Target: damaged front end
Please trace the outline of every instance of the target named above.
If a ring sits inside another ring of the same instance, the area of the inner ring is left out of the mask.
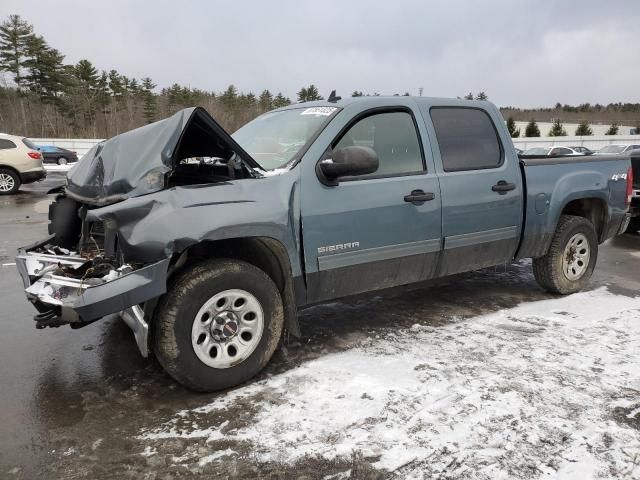
[[[28,299],[38,311],[34,318],[37,328],[65,326],[80,328],[111,314],[119,314],[134,332],[141,354],[148,356],[148,323],[157,299],[165,293],[175,253],[160,245],[156,248],[135,249],[131,244],[132,227],[142,220],[154,207],[135,207],[137,197],[150,198],[167,188],[206,183],[217,183],[261,175],[254,170],[258,166],[202,108],[182,110],[168,119],[117,136],[95,146],[68,174],[66,186],[56,191],[60,194],[50,206],[49,237],[35,244],[19,249],[16,262]],[[213,163],[202,163],[203,157],[216,159]]]
[[[144,304],[165,293],[169,258],[147,265],[123,263],[106,256],[94,237],[90,239],[97,244],[93,248],[76,252],[49,243],[56,240],[53,235],[44,241],[19,250],[16,263],[24,284],[27,297],[39,312],[34,318],[37,328],[56,327],[67,324],[74,328],[80,328],[111,314],[120,314],[133,331],[142,355],[147,356],[148,352],[147,339],[148,325],[145,319]]]

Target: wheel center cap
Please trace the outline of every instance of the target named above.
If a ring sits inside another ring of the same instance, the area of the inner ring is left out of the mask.
[[[236,334],[238,329],[238,326],[236,322],[232,321],[226,323],[223,327],[222,331],[224,336],[226,337],[230,337]]]
[[[226,311],[217,315],[211,325],[211,334],[217,341],[227,340],[235,336],[238,332],[239,328],[239,324],[237,316],[234,312]]]

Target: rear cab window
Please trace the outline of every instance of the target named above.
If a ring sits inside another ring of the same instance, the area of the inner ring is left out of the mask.
[[[491,169],[500,167],[504,160],[504,150],[493,122],[487,113],[481,109],[470,107],[431,107],[430,112],[431,119],[434,127],[442,161],[443,171],[448,172]]]

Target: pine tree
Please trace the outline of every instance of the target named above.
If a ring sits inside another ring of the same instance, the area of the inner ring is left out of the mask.
[[[462,98],[465,98],[463,99],[469,100],[473,100],[474,98],[474,96],[472,92],[470,92]]]
[[[125,89],[120,74],[115,70],[111,70],[108,74],[108,86],[112,96],[116,98],[122,97],[125,93]]]
[[[364,96],[362,91],[358,91],[356,90],[352,92],[351,96],[354,97],[360,97]]]
[[[588,122],[584,121],[579,124],[575,132],[576,137],[577,136],[589,136],[593,135],[593,132],[588,123]]]
[[[260,109],[265,112],[273,109],[273,103],[274,101],[273,96],[269,90],[263,90],[259,97],[258,102]]]
[[[152,79],[150,77],[146,77],[141,79],[142,83],[143,107],[143,114],[145,121],[147,124],[151,123],[155,121],[156,113],[156,100],[154,95],[153,90],[157,85],[153,83]]]
[[[614,122],[609,128],[606,132],[605,135],[617,135],[619,130],[618,124]]]
[[[315,85],[311,84],[308,88],[303,87],[297,94],[298,102],[305,102],[312,101],[323,100],[323,98],[319,93],[318,89]]]
[[[485,92],[479,92],[475,98],[475,99],[480,101],[484,101],[488,100],[488,97]]]
[[[536,122],[532,119],[527,125],[525,129],[525,137],[540,137],[540,131],[538,126]]]
[[[33,27],[25,21],[18,15],[10,15],[8,19],[0,25],[0,69],[9,72],[13,75],[13,79],[19,90],[23,85],[22,74],[27,53],[28,44],[31,40],[33,36]]]
[[[276,108],[280,108],[291,104],[291,100],[288,98],[283,96],[282,93],[278,92],[278,93],[274,99],[273,103],[273,107]]]
[[[507,121],[507,127],[511,138],[518,138],[520,135],[520,129],[516,128],[516,124],[514,119],[512,118],[514,117],[509,117]]]
[[[97,70],[89,60],[83,59],[77,63],[73,69],[74,74],[80,85],[86,92],[92,94],[97,91],[99,80],[99,74]]]
[[[560,119],[556,119],[553,123],[552,127],[547,135],[552,137],[567,136],[567,133],[563,126],[562,122]]]
[[[235,86],[232,83],[219,97],[221,101],[228,109],[232,109],[236,106],[238,99],[238,92]]]
[[[42,37],[33,35],[27,42],[27,57],[23,64],[26,73],[22,76],[23,85],[36,94],[46,103],[54,103],[65,90],[68,83],[65,76],[63,61],[64,57],[58,50],[50,48]]]
[[[75,91],[76,97],[80,100],[79,104],[74,106],[75,110],[83,115],[85,127],[92,129],[87,133],[94,138],[96,137],[95,127],[96,109],[96,100],[98,93],[99,81],[100,77],[98,71],[89,60],[81,59],[72,69],[73,75],[75,82]]]

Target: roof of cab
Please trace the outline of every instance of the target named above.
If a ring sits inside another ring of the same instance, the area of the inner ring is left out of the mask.
[[[342,108],[356,103],[369,104],[374,107],[382,103],[387,104],[390,99],[410,99],[419,103],[436,104],[441,104],[445,103],[454,106],[482,106],[486,107],[492,104],[486,101],[470,100],[455,98],[427,97],[413,96],[396,96],[398,95],[388,96],[376,95],[374,96],[344,97],[336,101],[331,102],[324,100],[295,103],[275,110],[275,111],[299,108],[326,107],[337,107]]]

